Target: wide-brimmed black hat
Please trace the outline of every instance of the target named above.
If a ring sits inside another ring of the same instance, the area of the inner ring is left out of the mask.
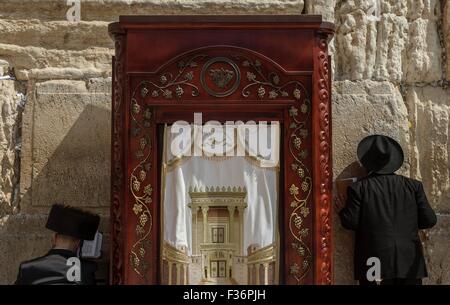
[[[365,169],[370,173],[388,174],[393,173],[399,169],[402,165],[404,160],[404,156],[403,151],[399,143],[390,137],[382,135],[372,135],[365,138],[358,144],[357,153],[358,160]]]
[[[56,204],[52,206],[46,225],[46,228],[61,234],[84,240],[93,240],[98,228],[100,220],[99,216],[76,208],[59,204]]]

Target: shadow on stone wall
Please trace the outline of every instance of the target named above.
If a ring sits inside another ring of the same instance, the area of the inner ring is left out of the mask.
[[[35,146],[47,148],[46,144],[33,145],[33,156],[39,156],[32,161],[33,167],[31,187],[23,196],[23,201],[30,204],[31,208],[47,208],[55,202],[60,202],[82,208],[100,209],[101,212],[109,208],[110,176],[110,133],[111,112],[107,109],[93,105],[87,104],[84,109],[51,156],[46,161],[45,152],[37,152]],[[43,158],[46,163],[41,162]]]
[[[341,226],[339,217],[336,211],[334,211],[333,219],[334,253],[334,266],[335,276],[334,280],[335,284],[345,284],[356,283],[353,277],[353,268],[354,234],[353,232],[345,229]],[[366,173],[364,169],[360,166],[359,162],[355,161],[344,168],[338,175],[335,180],[338,180],[356,177],[363,177]],[[334,195],[334,200],[336,200],[336,193]],[[335,184],[334,187],[334,192],[336,192]]]
[[[0,284],[10,284],[14,282],[20,262],[45,254],[50,246],[51,232],[45,229],[46,218],[51,205],[55,203],[63,203],[101,214],[100,231],[104,232],[102,257],[99,261],[98,279],[103,283],[107,281],[107,277],[109,254],[109,201],[110,179],[110,132],[111,112],[106,108],[87,104],[56,149],[42,168],[38,171],[34,167],[31,187],[23,195],[23,203],[31,205],[23,207],[25,211],[17,215],[12,215],[0,222],[0,265],[2,269],[0,280]]]

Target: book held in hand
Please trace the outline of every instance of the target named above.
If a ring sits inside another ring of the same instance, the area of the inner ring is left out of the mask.
[[[87,258],[93,258],[97,259],[101,257],[102,237],[102,233],[101,233],[97,231],[94,239],[90,241],[88,240],[84,240],[81,252],[82,252],[82,257]]]

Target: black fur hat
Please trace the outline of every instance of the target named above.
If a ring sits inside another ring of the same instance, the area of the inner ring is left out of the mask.
[[[46,228],[58,233],[85,240],[93,240],[98,228],[100,220],[99,216],[76,208],[59,204],[56,204],[52,206],[46,225]]]

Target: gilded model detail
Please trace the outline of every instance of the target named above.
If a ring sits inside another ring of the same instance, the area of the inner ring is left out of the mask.
[[[188,204],[192,214],[192,257],[199,257],[199,264],[193,264],[193,267],[201,270],[201,282],[207,282],[228,283],[233,284],[242,283],[245,279],[243,274],[236,271],[237,268],[244,269],[245,265],[244,254],[244,210],[247,206],[245,199],[247,192],[245,188],[237,187],[215,187],[217,188],[209,187],[200,189],[191,187],[189,192],[192,202]]]
[[[244,213],[247,206],[246,198],[247,192],[246,187],[189,187],[189,194],[191,201],[187,206],[191,209],[192,221],[192,247],[190,256],[186,247],[175,247],[165,242],[163,246],[163,284],[272,284],[277,282],[276,265],[276,250],[275,243],[262,248],[257,244],[251,244],[245,253],[244,244],[244,233],[245,228]]]

